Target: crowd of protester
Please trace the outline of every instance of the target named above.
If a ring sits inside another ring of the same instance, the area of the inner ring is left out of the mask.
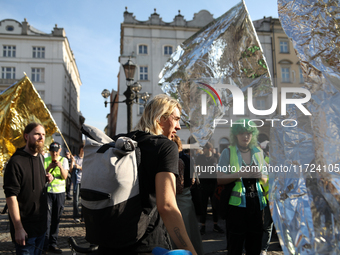
[[[230,134],[230,146],[219,153],[209,141],[201,149],[183,149],[181,139],[176,135],[179,130],[180,104],[164,95],[154,99],[144,113],[137,127],[141,131],[154,137],[167,138],[167,141],[160,140],[156,142],[148,137],[148,143],[141,139],[142,161],[143,168],[140,175],[153,176],[153,181],[140,176],[141,184],[148,186],[149,203],[154,203],[160,213],[152,223],[158,225],[133,246],[129,248],[131,254],[148,254],[152,246],[160,246],[168,249],[175,248],[189,249],[193,254],[204,255],[201,236],[211,231],[226,235],[228,255],[253,254],[266,254],[270,240],[273,226],[268,203],[268,176],[262,172],[262,166],[269,162],[268,143],[261,149],[258,142],[258,129],[246,120],[244,125],[233,125]],[[26,146],[20,149],[13,155],[6,168],[4,179],[4,188],[10,216],[12,238],[16,245],[17,254],[40,254],[40,250],[56,253],[63,253],[57,243],[60,218],[63,212],[65,199],[73,199],[73,222],[77,223],[83,220],[80,203],[80,190],[84,152],[83,145],[80,146],[79,155],[74,156],[68,151],[61,157],[61,145],[56,142],[50,144],[48,157],[41,158],[42,148],[45,138],[45,130],[41,124],[32,123],[24,131]],[[212,166],[233,166],[233,171],[214,173],[207,171]],[[206,219],[210,200],[213,220],[213,229],[206,229]],[[110,247],[100,247],[101,254],[109,254],[114,250],[116,254],[123,254],[127,251]],[[159,158],[168,163],[158,164],[142,152],[155,150],[155,159]],[[164,149],[170,155],[177,154],[176,159],[161,156]],[[219,225],[219,218],[225,219],[225,232]],[[177,148],[176,152],[168,152],[174,150],[168,140],[176,142]],[[245,167],[255,167],[253,171],[242,171]],[[176,187],[173,194],[171,189],[173,183]],[[157,118],[157,111],[161,113],[161,119]],[[21,190],[31,190],[23,195]],[[165,237],[154,237],[159,234]],[[158,129],[151,126],[155,124]],[[34,207],[27,203],[33,203]],[[23,174],[26,179],[22,180]],[[164,241],[168,239],[172,242]]]

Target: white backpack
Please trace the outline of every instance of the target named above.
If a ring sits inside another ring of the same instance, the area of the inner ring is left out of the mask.
[[[130,138],[134,136],[138,131],[127,134],[128,137],[121,137],[114,141],[100,130],[96,128],[84,124],[82,130],[86,138],[84,149],[84,158],[82,170],[81,191],[81,196],[82,210],[85,222],[86,230],[86,238],[89,243],[118,248],[132,245],[138,241],[144,234],[152,216],[156,212],[156,207],[148,214],[144,212],[140,195],[138,175],[138,162],[140,158],[140,151],[137,146],[137,142]]]

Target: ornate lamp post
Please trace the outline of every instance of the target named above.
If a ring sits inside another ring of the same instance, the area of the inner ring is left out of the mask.
[[[123,66],[125,75],[126,77],[127,87],[125,92],[123,93],[126,98],[124,101],[118,102],[107,102],[107,100],[106,100],[110,95],[110,91],[106,89],[105,88],[101,94],[104,97],[105,101],[104,103],[106,108],[108,103],[121,103],[125,102],[127,106],[127,132],[130,132],[132,129],[132,106],[134,103],[138,103],[138,99],[140,98],[146,102],[144,103],[146,103],[150,96],[149,96],[148,92],[146,92],[140,95],[139,92],[142,88],[141,84],[137,82],[133,83],[136,67],[136,65],[129,59]]]

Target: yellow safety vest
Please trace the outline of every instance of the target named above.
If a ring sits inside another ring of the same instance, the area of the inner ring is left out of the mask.
[[[235,183],[234,187],[232,190],[231,195],[229,200],[229,204],[235,206],[239,206],[241,203],[241,195],[242,197],[243,184],[242,180],[236,180]],[[229,147],[230,151],[230,166],[235,166],[235,171],[233,172],[238,172],[240,169],[237,153],[236,148],[236,146],[231,146]],[[263,191],[261,187],[260,183],[257,179],[256,184],[256,186],[260,201],[260,203],[262,202],[265,206],[266,204],[266,200],[264,196]],[[262,167],[265,163],[265,162],[261,153],[259,152],[254,154],[257,161],[259,165],[260,170],[262,171]],[[262,191],[262,195],[258,193]]]
[[[49,193],[62,193],[66,191],[65,183],[65,179],[63,179],[61,175],[61,171],[59,167],[55,167],[54,169],[50,169],[50,173],[53,175],[54,179],[51,183],[48,184],[47,191]],[[52,161],[52,158],[50,157],[46,157],[44,161],[44,165],[45,169],[47,168]],[[59,158],[58,160],[63,163],[64,157],[59,156]]]

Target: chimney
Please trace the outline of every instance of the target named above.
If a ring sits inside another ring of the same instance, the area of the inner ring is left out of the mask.
[[[26,18],[24,18],[24,21],[22,23],[22,35],[27,35],[28,33],[29,23],[28,23]]]
[[[66,36],[66,34],[63,28],[58,28],[57,24],[55,24],[55,26],[52,32],[52,34],[53,36],[64,37]]]

